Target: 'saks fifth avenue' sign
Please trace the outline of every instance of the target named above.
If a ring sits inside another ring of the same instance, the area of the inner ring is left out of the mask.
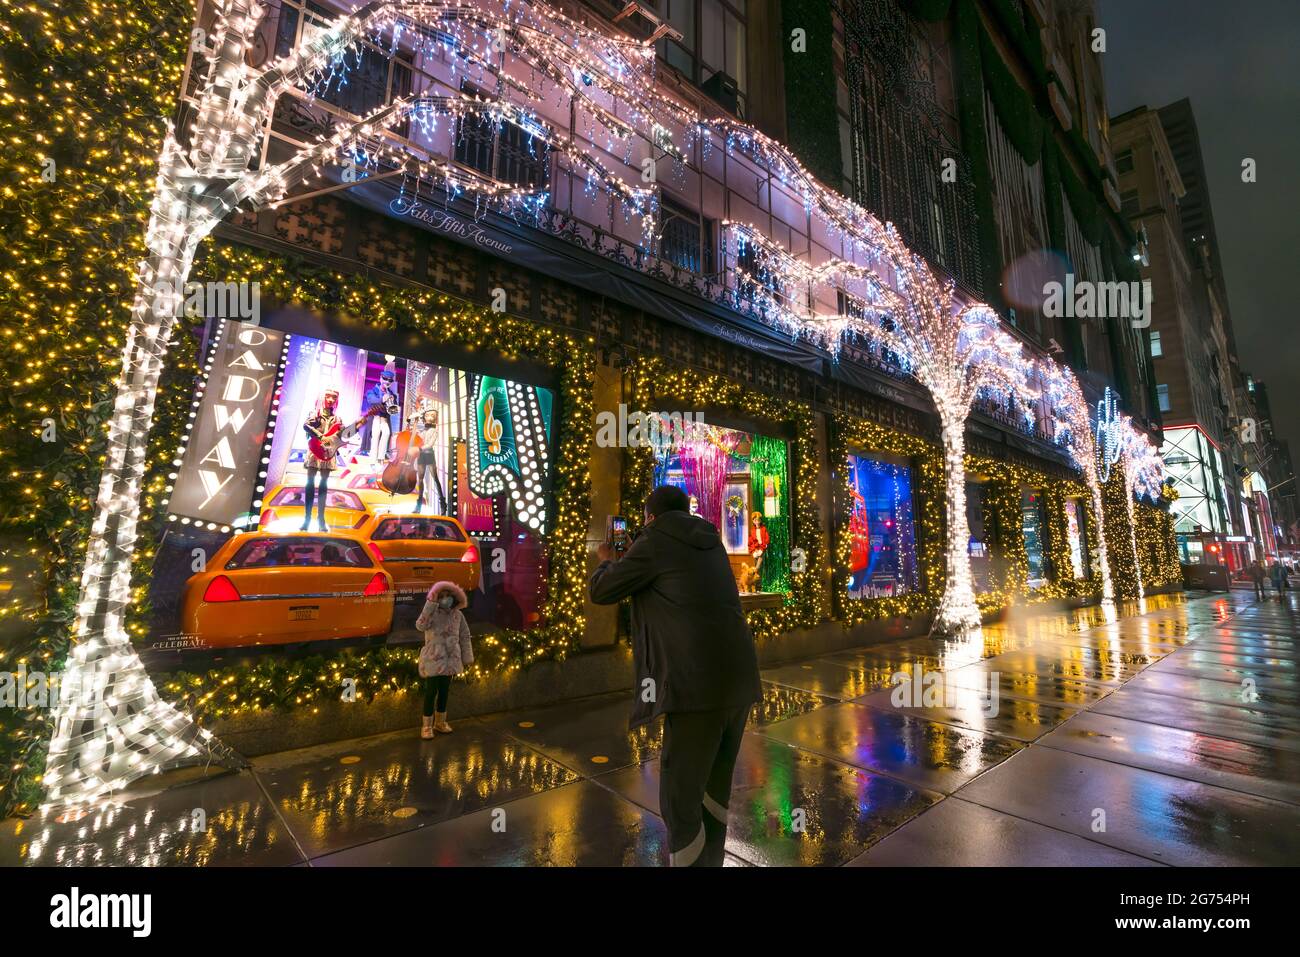
[[[445,210],[423,204],[403,195],[392,200],[389,204],[390,211],[397,215],[403,215],[425,223],[435,230],[445,232],[480,247],[505,255],[511,255],[514,250],[511,244],[494,237],[480,225],[466,222]]]
[[[283,332],[239,322],[224,322],[212,355],[212,366],[169,505],[169,513],[197,521],[229,526],[248,511],[261,457],[284,338]]]

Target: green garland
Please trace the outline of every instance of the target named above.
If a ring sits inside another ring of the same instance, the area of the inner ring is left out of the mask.
[[[5,148],[0,155],[0,226],[7,252],[0,302],[4,312],[0,425],[7,439],[6,466],[0,478],[0,503],[13,586],[0,605],[8,636],[0,650],[0,671],[57,673],[66,657],[93,506],[137,264],[144,252],[144,234],[167,117],[174,111],[194,9],[190,1],[156,0],[145,4],[114,0],[66,0],[58,5],[0,0],[0,126],[5,130]],[[47,709],[0,709],[0,815],[30,812],[38,799],[51,723]],[[179,428],[174,409],[159,407],[155,415],[164,428]],[[48,441],[48,420],[53,420],[54,441]]]
[[[753,509],[759,511],[758,503],[765,501],[765,485],[767,477],[774,477],[777,483],[779,515],[772,517],[764,516],[764,525],[769,535],[769,543],[764,555],[760,573],[760,590],[767,592],[785,593],[790,588],[789,486],[788,447],[785,441],[755,434],[749,455]]]

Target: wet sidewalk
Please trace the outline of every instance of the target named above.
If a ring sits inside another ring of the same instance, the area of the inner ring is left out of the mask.
[[[1145,615],[1126,605],[1118,622],[1105,624],[1095,609],[1022,619],[987,627],[976,646],[920,638],[846,651],[764,670],[764,699],[745,737],[732,793],[727,862],[734,865],[1275,865],[1300,863],[1300,682],[1296,674],[1300,605],[1235,593],[1184,600],[1182,596],[1150,598]],[[252,769],[126,799],[122,806],[74,821],[7,821],[0,824],[0,864],[405,865],[660,865],[667,861],[664,826],[657,814],[658,730],[628,733],[629,693],[456,722],[456,733],[425,743],[414,730],[255,758]],[[926,674],[942,672],[947,697],[895,703],[890,678],[901,670],[913,675],[918,696]]]

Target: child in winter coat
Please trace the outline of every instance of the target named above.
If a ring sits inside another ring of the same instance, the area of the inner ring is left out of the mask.
[[[426,602],[416,622],[416,628],[424,632],[424,642],[419,655],[418,671],[424,686],[423,718],[421,738],[432,739],[435,731],[449,734],[453,729],[446,721],[447,701],[451,677],[462,673],[474,661],[469,627],[461,610],[468,605],[464,590],[452,582],[443,581],[433,585],[428,593]]]

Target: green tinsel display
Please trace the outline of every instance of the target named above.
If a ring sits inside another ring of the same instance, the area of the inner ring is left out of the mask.
[[[760,589],[765,592],[788,592],[790,587],[789,575],[790,555],[788,447],[785,441],[755,434],[751,445],[750,464],[753,510],[763,512],[762,506],[765,499],[765,482],[768,477],[775,477],[778,495],[779,517],[770,517],[764,514],[764,524],[769,534],[769,544],[760,568]]]

